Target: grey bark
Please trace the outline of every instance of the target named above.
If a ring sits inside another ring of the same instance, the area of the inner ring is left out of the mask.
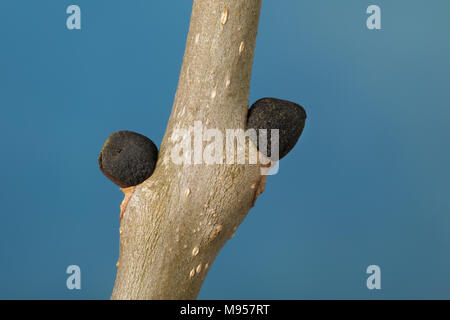
[[[170,138],[175,128],[190,128],[196,120],[201,120],[206,127],[222,129],[235,128],[245,129],[251,73],[259,16],[262,0],[194,0],[192,15],[179,82],[172,111],[161,147],[157,166],[152,176],[136,188],[125,209],[120,229],[120,250],[118,268],[112,299],[193,299],[197,297],[203,282],[219,251],[235,231],[247,214],[266,181],[260,174],[259,166],[246,164],[198,165],[178,165],[172,162],[170,153],[174,143]]]

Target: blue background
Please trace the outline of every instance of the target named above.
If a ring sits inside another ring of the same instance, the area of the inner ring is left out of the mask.
[[[308,112],[307,124],[299,145],[281,162],[279,174],[269,178],[266,190],[236,233],[220,253],[205,282],[199,297],[204,299],[237,298],[297,299],[310,298],[406,298],[450,298],[450,149],[450,80],[449,1],[374,0],[270,1],[263,2],[254,65],[250,102],[268,95],[301,103]],[[191,10],[192,1],[51,1],[1,0],[0,5],[0,135],[1,139],[0,180],[1,229],[0,236],[0,298],[108,299],[112,291],[118,255],[119,206],[123,194],[97,169],[97,156],[107,136],[113,131],[127,129],[145,134],[160,144],[171,109],[180,70]],[[382,31],[371,31],[366,28],[366,7],[375,3],[382,8]],[[80,5],[82,12],[82,31],[66,29],[66,7],[71,4]],[[82,271],[82,291],[66,289],[66,266],[78,264]],[[366,286],[366,267],[372,264],[380,265],[382,273],[382,289],[370,291]]]

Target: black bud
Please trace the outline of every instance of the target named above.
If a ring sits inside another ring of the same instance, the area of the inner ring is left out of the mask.
[[[252,141],[258,148],[260,152],[269,158],[274,158],[271,154],[271,140],[270,129],[279,129],[279,159],[283,158],[294,147],[302,133],[305,124],[306,116],[305,110],[299,105],[289,101],[272,98],[262,98],[254,103],[249,110],[247,125],[248,129],[255,129],[257,134],[258,140],[260,134],[259,129],[267,129],[267,150],[260,150],[256,141]]]
[[[129,131],[118,131],[110,135],[106,141],[102,149],[98,158],[98,164],[100,169],[104,174],[108,178],[116,184],[123,188],[137,185],[143,182],[153,173],[156,163],[158,155],[158,150],[154,143],[149,138],[137,133]]]

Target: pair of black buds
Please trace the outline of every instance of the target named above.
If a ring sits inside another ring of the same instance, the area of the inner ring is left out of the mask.
[[[123,188],[134,186],[141,183],[151,176],[155,168],[158,156],[158,149],[152,140],[140,134],[129,131],[118,131],[110,135],[106,141],[102,149],[98,158],[98,164],[101,171],[113,182]],[[270,129],[279,129],[279,159],[283,158],[294,147],[302,133],[305,124],[306,116],[305,110],[298,104],[284,100],[272,98],[264,98],[255,102],[248,111],[247,129],[255,129],[257,134],[258,139],[259,129],[267,129],[267,149],[261,151],[265,156],[268,149],[271,150],[271,144]],[[258,147],[257,140],[252,142]]]

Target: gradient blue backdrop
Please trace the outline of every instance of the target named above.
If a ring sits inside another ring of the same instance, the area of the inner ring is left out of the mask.
[[[209,274],[200,295],[202,299],[223,298],[450,298],[450,149],[450,80],[449,1],[373,0],[272,1],[264,0],[255,55],[250,101],[266,96],[289,99],[305,105],[309,118],[299,145],[281,163],[279,174],[268,179],[266,190],[236,233],[220,253]],[[170,113],[179,75],[191,11],[191,1],[119,1],[1,0],[0,5],[0,135],[1,139],[0,178],[0,298],[108,299],[114,283],[118,253],[118,216],[122,193],[97,169],[97,155],[107,136],[115,130],[128,129],[150,136],[159,146]],[[66,27],[66,7],[75,3],[82,8],[82,31],[69,31]],[[381,5],[382,13],[382,31],[369,31],[366,27],[366,8],[371,4]],[[366,287],[366,267],[372,264],[380,265],[382,272],[382,290],[370,292]],[[82,290],[67,291],[65,268],[71,264],[80,265],[82,272]]]

